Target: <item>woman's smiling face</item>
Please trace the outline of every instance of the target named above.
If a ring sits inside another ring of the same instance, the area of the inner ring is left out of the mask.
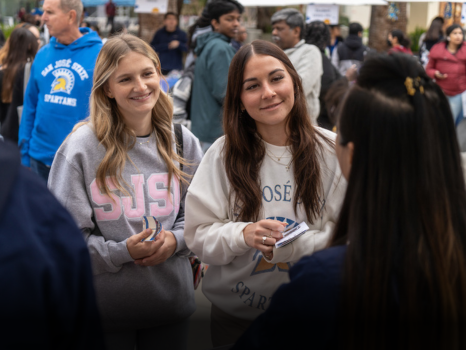
[[[125,119],[128,120],[135,118],[141,118],[149,116],[158,100],[160,93],[160,77],[151,59],[141,54],[134,52],[130,52],[119,61],[118,67],[108,80],[107,84],[107,96],[115,99],[119,109]]]
[[[284,64],[279,60],[271,56],[254,54],[248,61],[245,66],[241,96],[242,106],[255,121],[259,134],[261,128],[272,126],[281,126],[285,127],[287,118],[294,105],[295,100],[294,93],[293,81]]]

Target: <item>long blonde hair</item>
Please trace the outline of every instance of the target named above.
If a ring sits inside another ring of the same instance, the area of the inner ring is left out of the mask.
[[[108,97],[105,91],[108,80],[118,67],[119,61],[129,53],[134,52],[144,55],[153,61],[157,74],[162,77],[160,61],[157,55],[149,45],[142,40],[130,34],[122,34],[110,38],[105,44],[99,54],[96,63],[93,80],[93,87],[90,99],[90,120],[78,124],[74,127],[73,132],[81,126],[90,123],[100,143],[105,147],[106,153],[99,166],[96,173],[96,180],[102,192],[110,197],[111,191],[106,181],[107,176],[111,177],[115,186],[123,193],[128,194],[122,183],[128,184],[121,177],[127,159],[132,162],[128,155],[128,151],[134,147],[136,140],[136,136],[133,130],[129,129],[126,125],[115,100]],[[172,124],[173,105],[171,99],[165,92],[161,91],[158,100],[153,109],[151,119],[153,132],[155,132],[157,149],[168,168],[169,181],[168,193],[171,189],[171,180],[174,175],[186,184],[189,175],[179,169],[175,163],[187,164],[185,160],[176,154],[172,146],[173,139]]]

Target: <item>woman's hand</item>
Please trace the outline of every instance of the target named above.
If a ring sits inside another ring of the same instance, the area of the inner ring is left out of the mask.
[[[268,259],[273,259],[273,248],[276,242],[282,238],[283,238],[282,233],[287,225],[287,223],[274,220],[261,220],[261,221],[248,225],[243,229],[243,233],[244,239],[247,245],[256,249],[262,252],[264,256]]]
[[[442,74],[441,72],[437,71],[436,70],[435,74],[434,74],[436,79],[440,79],[441,80],[446,78],[449,76],[446,74]]]
[[[162,246],[164,242],[159,242],[156,236],[156,240],[152,241],[142,241],[142,239],[149,237],[153,230],[149,228],[144,230],[141,232],[128,238],[126,243],[128,251],[131,257],[135,260],[139,259],[144,258],[153,254]]]
[[[140,259],[135,260],[135,264],[142,266],[154,266],[160,264],[164,262],[173,255],[176,249],[177,245],[177,241],[172,232],[166,231],[162,229],[162,230],[156,237],[154,242],[161,243],[161,246],[154,252],[150,255],[144,257]]]

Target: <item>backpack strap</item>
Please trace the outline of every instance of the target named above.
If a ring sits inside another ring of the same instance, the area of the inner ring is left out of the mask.
[[[181,124],[175,123],[174,124],[175,137],[177,153],[179,157],[183,158],[183,139],[182,128]],[[183,164],[180,163],[180,170],[183,171]]]

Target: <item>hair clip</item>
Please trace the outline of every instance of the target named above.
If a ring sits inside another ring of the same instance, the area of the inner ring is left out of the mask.
[[[415,92],[416,92],[416,88],[418,88],[420,93],[423,94],[424,94],[424,88],[421,84],[421,79],[422,78],[418,77],[414,79],[409,77],[407,77],[404,84],[405,84],[407,91],[408,95],[413,96],[414,96]]]

